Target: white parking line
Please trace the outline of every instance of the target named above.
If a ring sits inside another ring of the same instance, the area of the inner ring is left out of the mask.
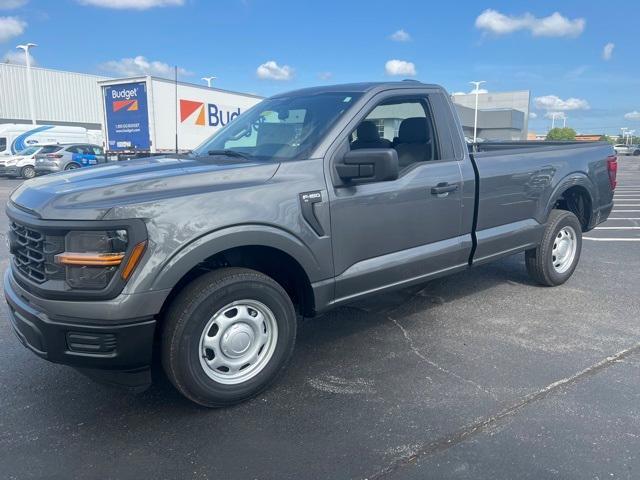
[[[640,217],[609,217],[607,221],[614,220],[640,220]]]
[[[624,242],[640,242],[640,238],[601,238],[587,237],[583,237],[584,240],[599,241],[606,241],[617,242],[615,241]]]
[[[627,210],[619,210],[615,209],[617,210],[612,210],[612,213],[620,213],[625,212],[623,213],[634,212],[640,212],[640,210],[629,209]]]
[[[640,204],[623,204],[616,202],[615,201],[615,205],[618,206],[625,207],[623,206],[632,207],[640,207]]]
[[[628,226],[624,226],[622,227],[597,227],[594,229],[599,230],[640,230],[640,227],[633,226],[627,227]]]

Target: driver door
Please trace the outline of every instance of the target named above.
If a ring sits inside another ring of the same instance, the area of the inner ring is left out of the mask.
[[[461,199],[462,177],[458,162],[446,148],[449,131],[437,131],[428,94],[391,94],[387,92],[371,104],[360,117],[355,119],[341,149],[332,158],[332,162],[339,162],[345,151],[361,148],[392,148],[397,151],[400,165],[399,177],[394,180],[355,184],[344,183],[332,172],[333,186],[329,188],[334,261],[336,277],[335,303],[369,293],[400,285],[421,281],[443,271],[466,268],[470,244],[461,234],[462,210]]]

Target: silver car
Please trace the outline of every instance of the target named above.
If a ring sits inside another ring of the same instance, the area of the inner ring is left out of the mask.
[[[37,175],[70,170],[92,166],[107,162],[102,147],[96,145],[86,144],[68,144],[66,145],[56,145],[45,147],[35,156],[35,171]]]
[[[640,156],[640,145],[617,144],[613,146],[617,155],[629,155]]]

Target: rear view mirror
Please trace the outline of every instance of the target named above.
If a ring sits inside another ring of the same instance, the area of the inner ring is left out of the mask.
[[[399,165],[397,153],[395,149],[376,149],[359,149],[351,151],[345,154],[341,163],[336,164],[336,170],[339,176],[343,181],[348,183],[353,182],[371,182],[388,181],[397,179],[399,175]]]

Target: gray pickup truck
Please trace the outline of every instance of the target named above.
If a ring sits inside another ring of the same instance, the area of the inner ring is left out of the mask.
[[[187,154],[117,163],[29,180],[14,191],[7,207],[11,258],[3,283],[12,325],[20,341],[41,358],[75,367],[98,379],[140,391],[151,383],[151,364],[161,364],[172,383],[186,397],[207,407],[237,403],[265,389],[284,368],[294,348],[298,317],[315,315],[366,296],[423,282],[523,251],[527,269],[535,281],[546,286],[560,285],[571,276],[580,258],[582,234],[607,219],[612,208],[617,166],[613,148],[605,143],[486,142],[468,147],[450,99],[441,87],[414,82],[350,84],[306,89],[274,96],[240,116],[194,151]]]

